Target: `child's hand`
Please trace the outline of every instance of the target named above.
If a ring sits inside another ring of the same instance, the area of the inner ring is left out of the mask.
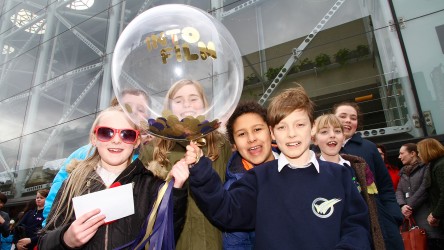
[[[183,185],[188,178],[189,176],[189,169],[188,164],[184,161],[186,160],[182,159],[176,163],[172,168],[169,174],[170,176],[174,177],[174,183],[173,187],[176,188],[182,188]]]
[[[20,250],[27,250],[27,245],[31,243],[31,239],[29,238],[23,238],[18,241],[16,245],[17,245],[17,249]]]
[[[200,158],[203,154],[202,150],[197,146],[197,144],[192,141],[190,141],[190,145],[187,145],[186,147],[187,151],[185,154],[185,162],[189,165],[196,164],[199,160]]]
[[[88,242],[95,234],[100,226],[104,224],[105,215],[99,215],[101,209],[96,209],[83,215],[75,220],[64,234],[63,239],[66,245],[72,248],[77,248],[82,246]],[[92,219],[92,217],[98,215],[98,216]]]

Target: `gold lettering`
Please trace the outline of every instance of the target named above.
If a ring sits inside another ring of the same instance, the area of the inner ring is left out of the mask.
[[[180,49],[180,45],[176,45],[174,46],[176,54],[177,62],[182,62],[182,54]]]
[[[200,38],[200,34],[197,29],[196,29],[192,27],[186,27],[182,29],[182,37],[187,43],[192,44],[198,42]]]
[[[208,41],[207,47],[204,42],[198,42],[199,52],[200,50],[201,59],[205,60],[209,57],[212,57],[213,59],[217,59],[216,51],[214,43],[210,41],[209,43]]]
[[[167,63],[167,59],[171,57],[171,55],[172,54],[168,53],[172,51],[172,48],[163,48],[165,49],[161,49],[160,54],[161,55],[163,64],[166,64]]]
[[[185,54],[185,59],[188,61],[196,60],[200,58],[199,57],[198,54],[191,54],[190,52],[189,45],[186,43],[185,42],[182,46],[184,54]]]
[[[152,50],[151,43],[150,44],[150,39],[151,38],[147,37],[145,38],[145,42],[147,46],[147,50],[150,51]]]
[[[151,37],[147,37],[145,40],[145,41],[147,45],[147,48],[150,52],[152,49],[156,49],[158,48],[158,44],[159,42],[162,46],[166,46],[167,44],[167,40],[164,33],[162,32],[158,35],[151,35]]]
[[[217,54],[216,50],[215,45],[212,41],[206,42],[199,41],[201,37],[199,32],[196,28],[192,27],[185,27],[182,29],[173,29],[162,32],[158,34],[153,34],[146,37],[145,40],[148,52],[161,47],[160,53],[161,59],[163,64],[167,64],[169,58],[170,58],[175,54],[177,62],[181,62],[185,59],[186,61],[190,61],[199,60],[199,55],[202,60],[209,58],[217,59]],[[190,50],[190,44],[194,44],[197,43],[199,53],[192,53]],[[173,47],[167,47],[168,44],[167,39],[171,39]],[[180,43],[179,39],[182,39],[183,44]]]

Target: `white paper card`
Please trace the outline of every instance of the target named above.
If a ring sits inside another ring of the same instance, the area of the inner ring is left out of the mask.
[[[115,220],[134,214],[134,204],[132,183],[116,187],[115,187],[92,193],[72,198],[74,211],[77,219],[84,214],[98,208],[101,210],[101,214],[106,215],[105,222],[107,222]]]

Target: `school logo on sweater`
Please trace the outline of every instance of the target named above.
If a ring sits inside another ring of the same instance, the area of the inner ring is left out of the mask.
[[[312,210],[315,215],[321,218],[327,218],[331,216],[333,214],[334,210],[334,205],[341,201],[341,199],[334,198],[330,200],[324,199],[326,198],[321,198],[319,197],[314,200],[312,204]]]

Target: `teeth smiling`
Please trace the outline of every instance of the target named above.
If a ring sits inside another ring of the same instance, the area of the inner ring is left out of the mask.
[[[250,151],[255,150],[260,148],[260,146],[256,146],[249,148]]]
[[[333,142],[328,142],[327,145],[337,145],[337,142],[331,141]]]
[[[121,149],[109,148],[108,150],[112,152],[120,152],[124,150],[122,149]]]
[[[195,114],[196,113],[191,111],[189,112],[185,112],[180,115],[183,117],[190,116],[194,116]]]
[[[295,142],[293,143],[288,143],[285,145],[290,146],[296,146],[300,144],[299,142]]]

